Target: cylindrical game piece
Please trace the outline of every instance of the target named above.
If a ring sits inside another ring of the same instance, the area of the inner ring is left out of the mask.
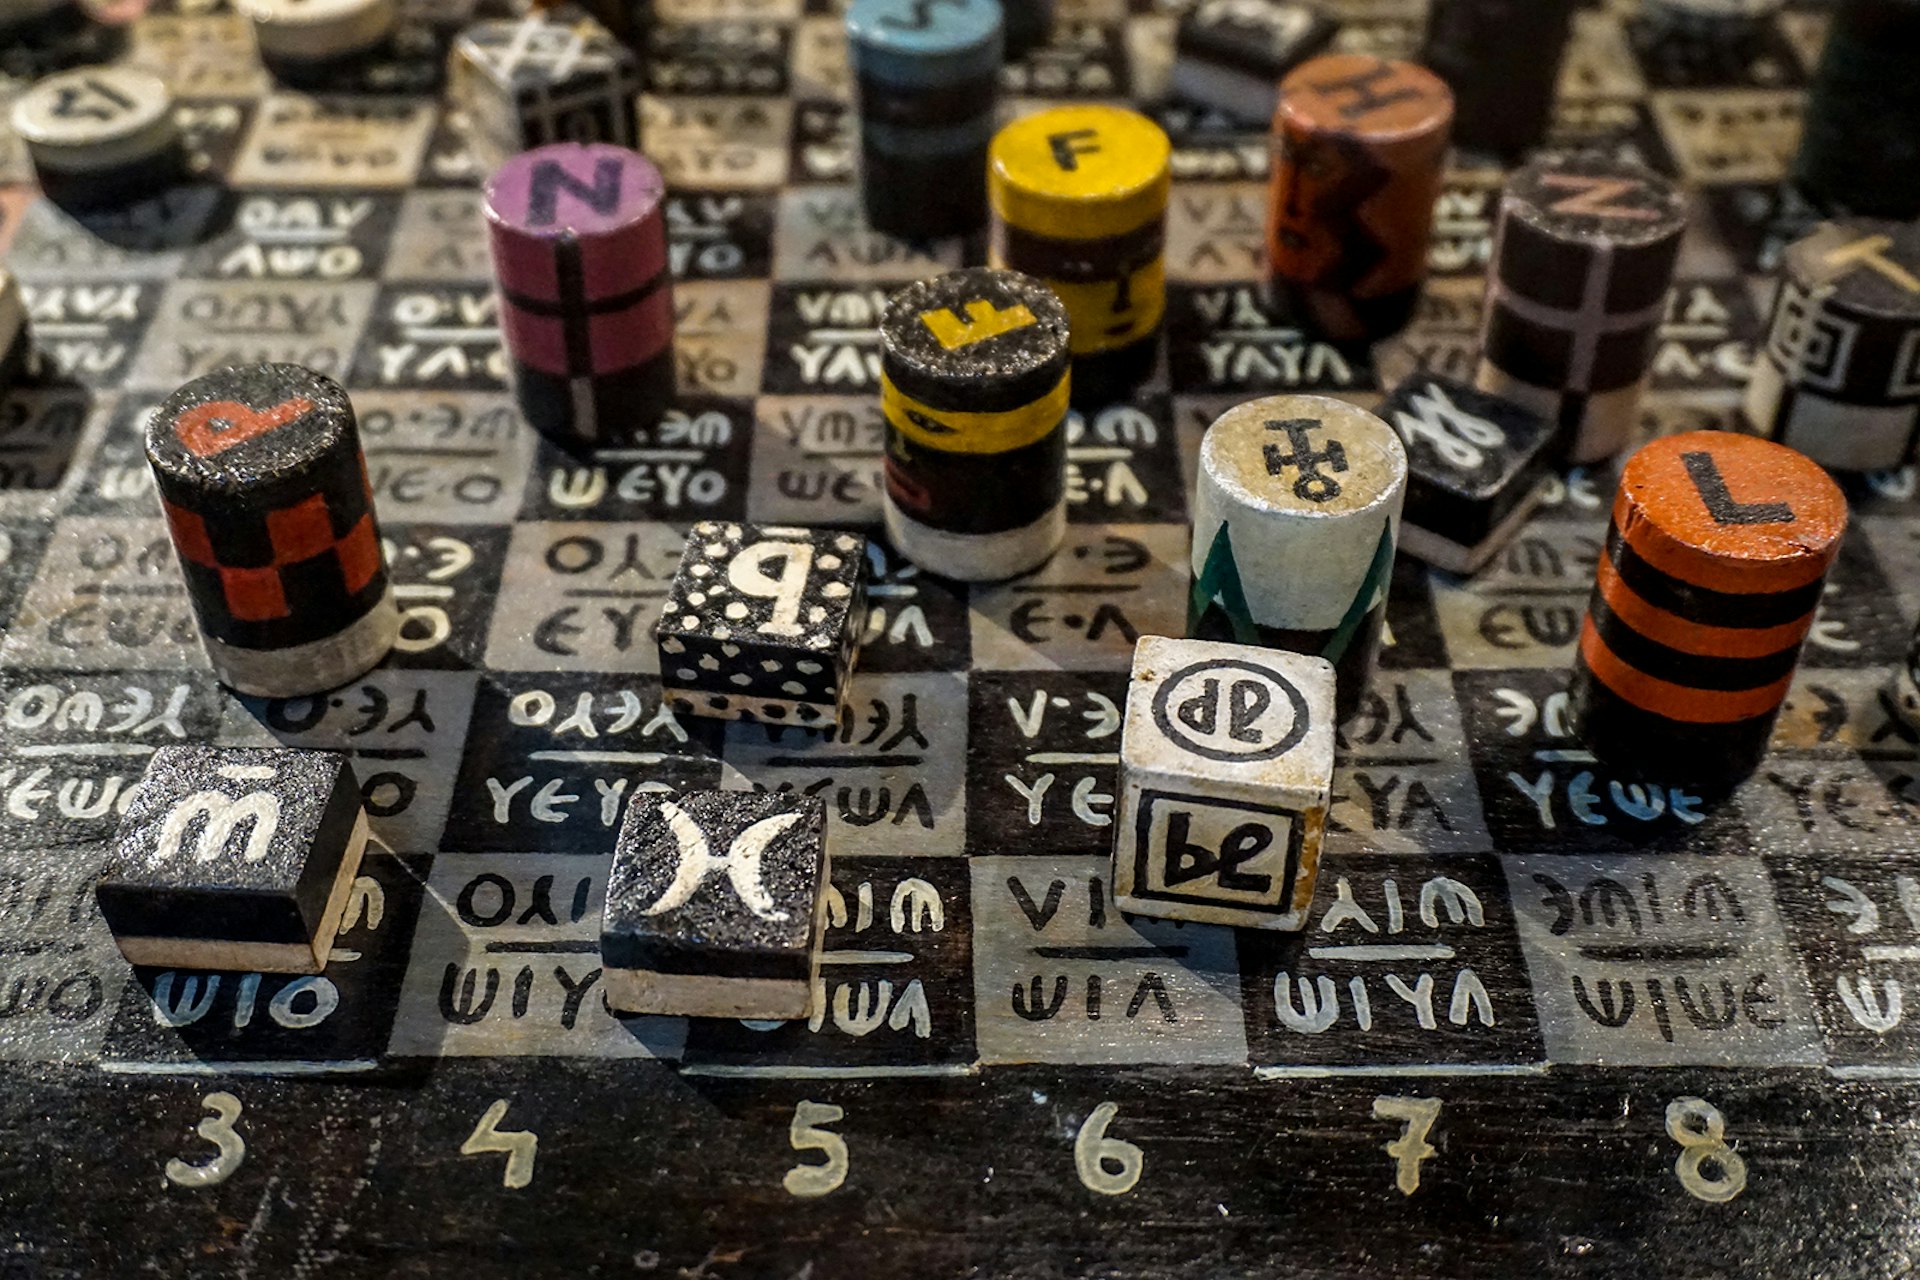
[[[73,208],[104,207],[159,193],[180,178],[185,168],[185,155],[171,92],[157,75],[128,66],[90,66],[50,76],[34,83],[12,106],[12,130],[24,141],[42,189],[53,202]]]
[[[1753,365],[1745,402],[1746,414],[1758,434],[1794,448],[1836,471],[1895,468],[1912,455],[1920,422],[1920,225],[1849,219],[1824,225],[1786,249],[1766,343]]]
[[[236,9],[251,22],[261,62],[283,83],[300,87],[321,87],[346,61],[370,53],[389,37],[399,16],[396,0],[236,0]]]
[[[1053,33],[1056,18],[1057,0],[1001,0],[1003,11],[1005,58],[1012,59],[1021,57],[1031,50],[1049,42]]]
[[[1801,141],[1793,166],[1793,179],[1810,201],[1828,212],[1898,220],[1920,219],[1920,74],[1916,74],[1915,56],[1920,49],[1920,0],[1845,0],[1833,8],[1828,34],[1804,104]]]
[[[970,268],[911,285],[892,296],[881,326],[882,361],[881,394],[886,426],[884,517],[889,536],[900,552],[923,569],[971,582],[1003,579],[1036,567],[1051,555],[1066,532],[1065,459],[1070,380],[1069,321],[1064,306],[1042,283],[1015,272]]]
[[[0,36],[10,40],[27,38],[40,26],[58,14],[65,15],[78,10],[79,6],[68,0],[0,0]]]
[[[537,429],[558,439],[587,443],[617,441],[653,427],[670,405],[675,389],[672,306],[664,209],[665,184],[657,168],[637,152],[608,144],[557,143],[537,148],[509,159],[486,184],[485,205],[505,343],[522,412]]]
[[[1388,423],[1346,401],[1300,394],[1257,399],[1232,408],[1215,420],[1202,439],[1194,502],[1188,637],[1263,646],[1324,657],[1336,667],[1336,710],[1343,721],[1356,710],[1372,673],[1384,622],[1408,471],[1405,447]]]
[[[1624,468],[1590,606],[1577,649],[1569,703],[1574,729],[1602,762],[1656,780],[1718,792],[1739,783],[1761,760],[1846,527],[1848,506],[1839,488],[1816,463],[1781,445],[1734,433],[1694,432],[1658,439],[1630,456]]]
[[[1920,730],[1920,627],[1916,627],[1910,639],[1905,662],[1895,673],[1886,690],[1899,717],[1912,729]]]
[[[342,685],[369,670],[389,651],[399,628],[353,408],[339,384],[301,365],[266,364],[218,369],[181,387],[156,411],[146,430],[146,451],[209,657],[219,679],[240,692],[269,697],[302,696]]]
[[[1454,141],[1464,149],[1488,152],[1511,163],[1544,138],[1551,124],[1556,88],[1578,0],[1433,0],[1421,61],[1447,82],[1455,97]]]
[[[1273,285],[1293,313],[1311,323],[1324,336],[1338,342],[1373,341],[1397,333],[1411,320],[1425,276],[1434,209],[1441,187],[1450,133],[1453,99],[1443,80],[1415,64],[1339,53],[1312,59],[1284,77],[1273,125],[1275,149],[1267,232],[1268,265]]]
[[[1502,195],[1488,278],[1476,385],[1482,390],[1513,400],[1558,426],[1558,448],[1567,462],[1582,464],[1609,458],[1625,446],[1637,417],[1687,218],[1685,199],[1673,183],[1637,165],[1597,156],[1535,162],[1511,175]]]
[[[1120,398],[1152,372],[1165,302],[1164,241],[1171,172],[1171,144],[1162,128],[1139,113],[1111,105],[1058,107],[1021,118],[999,130],[992,140],[989,185],[993,216],[990,264],[1023,272],[1044,281],[1062,300],[1070,317],[1074,403],[1090,407]]]
[[[874,229],[912,239],[963,234],[978,230],[986,221],[986,152],[994,130],[994,110],[1003,50],[1002,9],[998,0],[853,0],[846,13],[846,27],[857,92],[861,146],[861,185],[868,222]]]

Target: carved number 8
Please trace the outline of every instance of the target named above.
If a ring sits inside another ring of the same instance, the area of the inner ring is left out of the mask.
[[[1698,1097],[1682,1097],[1668,1104],[1665,1120],[1666,1132],[1684,1148],[1674,1165],[1676,1175],[1684,1188],[1698,1199],[1712,1203],[1725,1203],[1739,1196],[1748,1184],[1745,1161],[1724,1142],[1725,1118],[1713,1105]],[[1716,1176],[1708,1177],[1709,1167],[1716,1171]]]

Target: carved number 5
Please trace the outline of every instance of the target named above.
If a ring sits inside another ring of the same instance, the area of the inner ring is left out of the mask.
[[[1139,1147],[1126,1141],[1106,1136],[1107,1128],[1117,1114],[1118,1108],[1114,1102],[1104,1102],[1095,1108],[1079,1131],[1074,1144],[1074,1159],[1079,1178],[1088,1189],[1104,1195],[1122,1195],[1133,1189],[1143,1173],[1144,1154]],[[1118,1167],[1118,1172],[1109,1171],[1108,1164]]]
[[[1725,1143],[1725,1118],[1713,1105],[1698,1097],[1682,1097],[1670,1103],[1666,1109],[1665,1124],[1667,1134],[1684,1148],[1674,1165],[1676,1175],[1684,1188],[1698,1199],[1712,1203],[1727,1203],[1742,1193],[1748,1183],[1745,1161]],[[1717,1170],[1717,1176],[1709,1177],[1706,1170],[1709,1166]]]
[[[166,1177],[177,1185],[189,1188],[217,1186],[231,1176],[242,1164],[246,1151],[245,1141],[233,1126],[243,1111],[241,1104],[231,1093],[217,1091],[204,1095],[203,1106],[215,1114],[201,1120],[196,1129],[197,1136],[217,1146],[217,1155],[206,1164],[194,1165],[175,1158],[168,1161],[165,1167]]]
[[[849,1152],[844,1138],[817,1126],[838,1122],[844,1118],[844,1110],[839,1106],[802,1100],[796,1106],[789,1128],[789,1143],[795,1151],[821,1151],[827,1156],[824,1164],[800,1164],[789,1170],[783,1178],[783,1187],[795,1197],[812,1198],[827,1195],[844,1184],[849,1168]]]

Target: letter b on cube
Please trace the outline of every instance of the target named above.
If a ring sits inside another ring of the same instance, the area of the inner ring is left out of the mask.
[[[1281,930],[1302,928],[1312,899],[1330,794],[1334,738],[1334,674],[1324,659],[1243,646],[1148,636],[1136,647],[1121,748],[1121,812],[1115,824],[1114,883],[1117,903],[1124,911],[1183,920]]]

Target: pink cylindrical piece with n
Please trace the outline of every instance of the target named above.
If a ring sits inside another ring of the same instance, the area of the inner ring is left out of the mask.
[[[498,290],[502,331],[522,412],[537,429],[559,439],[598,443],[630,438],[655,424],[674,398],[673,318],[664,209],[665,185],[657,167],[637,152],[614,145],[562,143],[537,148],[509,159],[486,183],[484,205]]]

